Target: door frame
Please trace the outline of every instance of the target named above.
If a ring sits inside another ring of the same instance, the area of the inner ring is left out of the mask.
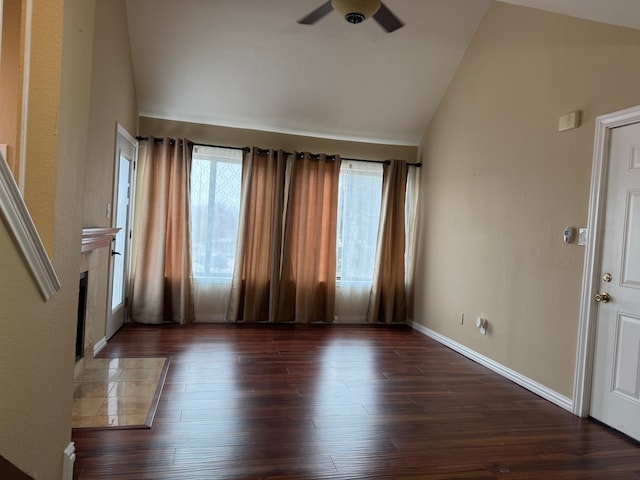
[[[619,111],[598,116],[595,120],[595,134],[587,229],[588,235],[586,247],[583,272],[575,371],[573,397],[573,413],[582,417],[589,416],[594,361],[596,330],[597,307],[593,299],[593,293],[599,285],[601,270],[601,259],[603,239],[607,180],[609,161],[609,150],[611,129],[640,122],[640,105]]]
[[[133,146],[133,155],[132,162],[133,174],[130,174],[129,199],[129,212],[131,217],[128,221],[129,229],[133,228],[134,201],[135,195],[135,171],[137,159],[138,147],[138,140],[128,132],[126,128],[118,122],[116,122],[114,141],[114,155],[113,178],[110,213],[110,222],[112,227],[116,227],[116,214],[118,198],[118,192],[117,187],[119,175],[119,161],[118,136],[120,135]],[[108,264],[107,303],[107,308],[105,326],[105,338],[109,340],[108,330],[113,310],[112,301],[113,289],[114,257],[110,252]],[[131,238],[127,238],[124,243],[129,245],[129,251],[125,253],[124,264],[126,280],[125,281],[125,297],[129,295],[131,264]],[[127,322],[128,302],[126,298],[125,299],[125,323]],[[114,238],[109,246],[109,252],[113,249]],[[125,231],[125,237],[130,235]]]

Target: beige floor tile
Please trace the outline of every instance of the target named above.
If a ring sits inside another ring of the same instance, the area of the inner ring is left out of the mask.
[[[165,363],[166,359],[164,358],[125,358],[121,359],[120,368],[137,368],[148,369],[152,368],[157,369],[162,369]]]
[[[96,416],[89,416],[87,417],[82,416],[78,417],[73,417],[72,422],[72,428],[81,428],[92,427],[96,426]]]
[[[86,382],[115,382],[121,374],[123,370],[117,369],[101,369],[85,369],[79,381]]]
[[[154,396],[149,397],[108,397],[99,408],[95,414],[96,415],[120,415],[147,414]]]
[[[132,426],[144,425],[158,387],[158,381],[165,365],[166,358],[130,358],[94,359],[86,361],[82,374],[74,383],[73,428],[89,427]]]
[[[74,390],[73,395],[75,399],[91,397],[101,397],[103,398],[107,396],[114,385],[114,383],[104,382],[76,382],[74,385]]]
[[[135,414],[133,415],[117,415],[99,416],[95,417],[97,425],[95,426],[123,426],[140,425],[144,425],[146,420],[146,414]]]
[[[101,359],[91,359],[85,360],[84,365],[84,369],[118,369],[121,362],[121,359],[115,359],[103,358]]]
[[[82,398],[74,400],[73,405],[73,409],[72,411],[74,416],[95,416],[105,400],[105,398],[100,397],[96,398]]]
[[[120,381],[114,383],[112,388],[109,392],[107,396],[112,397],[134,397],[136,396],[153,397],[158,387],[157,382],[136,382]]]
[[[161,369],[138,369],[131,368],[127,369],[123,369],[121,374],[118,378],[118,381],[134,381],[153,382],[157,382],[159,378],[161,373]]]

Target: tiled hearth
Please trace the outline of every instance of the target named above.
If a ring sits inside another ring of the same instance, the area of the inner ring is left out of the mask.
[[[168,366],[168,358],[108,358],[85,360],[84,367],[74,382],[73,428],[88,427],[100,428],[107,427],[131,428],[138,427],[150,427],[157,404]]]
[[[120,230],[116,228],[97,227],[83,229],[81,252],[81,277],[85,277],[84,294],[79,298],[78,325],[78,334],[76,340],[76,361],[74,373],[73,409],[72,428],[139,428],[150,427],[168,367],[169,359],[164,357],[148,358],[93,358],[106,345],[105,324],[104,307],[99,300],[101,296],[100,285],[93,278],[99,278],[90,272],[98,272],[104,266],[99,259],[104,257],[98,250],[110,247],[113,237]]]

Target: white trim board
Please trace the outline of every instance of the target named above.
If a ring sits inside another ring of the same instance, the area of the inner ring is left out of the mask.
[[[63,463],[62,480],[73,480],[73,467],[76,459],[75,446],[75,442],[70,442],[64,450],[63,455]]]
[[[0,155],[0,213],[8,230],[13,238],[15,243],[22,255],[45,301],[49,299],[60,289],[61,285],[35,226],[16,182],[5,158]]]
[[[581,297],[573,396],[574,400],[573,413],[582,417],[588,417],[590,410],[591,387],[593,371],[593,360],[595,349],[595,332],[597,309],[594,305],[592,295],[599,283],[600,269],[599,259],[602,251],[602,241],[604,225],[604,215],[606,188],[606,175],[609,163],[608,150],[611,129],[634,123],[640,122],[640,105],[620,111],[595,117],[595,134],[589,204],[588,223],[588,236],[585,253]]]
[[[128,132],[126,128],[118,122],[116,124],[116,134],[121,134],[127,141],[133,145],[136,150],[137,150],[138,146],[138,140]]]
[[[525,376],[515,371],[510,369],[495,361],[451,339],[417,323],[413,322],[411,325],[413,329],[427,336],[483,366],[510,380],[535,394],[568,411],[572,411],[573,407],[572,400]]]
[[[102,337],[99,341],[94,344],[93,350],[93,354],[94,358],[107,344],[107,340],[106,337]]]
[[[22,98],[20,128],[20,148],[18,162],[18,182],[21,193],[25,188],[26,168],[27,144],[28,109],[29,103],[30,69],[31,55],[31,47],[33,7],[33,0],[26,0],[25,9],[23,60],[23,67]]]

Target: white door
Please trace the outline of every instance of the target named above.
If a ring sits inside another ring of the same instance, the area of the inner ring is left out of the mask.
[[[640,441],[640,122],[611,129],[609,148],[609,161],[600,276],[599,291],[594,293],[594,301],[598,302],[594,367],[591,400],[591,416]]]
[[[137,148],[137,141],[125,129],[118,125],[115,154],[115,164],[114,187],[112,214],[112,226],[120,229],[112,242],[111,253],[109,290],[110,303],[108,313],[106,332],[106,339],[111,338],[124,323],[127,311],[127,301],[131,236],[133,187],[135,175],[135,160]]]

